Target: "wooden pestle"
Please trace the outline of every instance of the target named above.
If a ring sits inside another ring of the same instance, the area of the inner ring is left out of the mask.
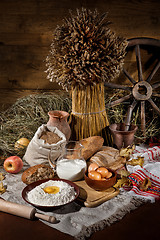
[[[18,216],[33,220],[35,217],[48,222],[52,223],[56,223],[57,221],[55,217],[46,215],[36,212],[36,209],[32,207],[15,203],[7,201],[3,200],[5,199],[0,198],[0,211],[4,212]]]

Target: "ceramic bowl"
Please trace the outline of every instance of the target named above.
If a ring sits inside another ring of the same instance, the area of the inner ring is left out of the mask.
[[[75,184],[72,182],[68,180],[62,179],[46,179],[44,180],[40,180],[32,183],[28,185],[24,188],[22,192],[22,196],[25,201],[33,206],[38,209],[44,211],[51,211],[61,208],[61,207],[70,203],[74,201],[78,198],[79,194],[79,187]],[[28,193],[33,189],[39,185],[45,182],[50,181],[48,180],[61,181],[68,183],[70,186],[74,187],[75,193],[76,191],[75,198],[73,200],[67,203],[62,205],[50,206],[44,206],[33,204],[33,203],[29,201],[28,197]]]
[[[111,173],[112,171],[112,177],[109,178],[105,180],[94,180],[89,178],[88,176],[88,172],[85,172],[84,178],[87,185],[93,189],[97,191],[104,191],[113,186],[116,182],[117,176],[116,172],[108,168],[107,168]]]

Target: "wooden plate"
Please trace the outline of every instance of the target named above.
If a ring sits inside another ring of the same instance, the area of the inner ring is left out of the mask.
[[[107,189],[108,190],[102,191],[96,191],[88,186],[84,180],[82,181],[78,181],[74,183],[79,186],[80,192],[79,197],[76,199],[85,205],[83,206],[90,207],[94,207],[98,206],[108,200],[118,195],[119,191],[112,187]]]

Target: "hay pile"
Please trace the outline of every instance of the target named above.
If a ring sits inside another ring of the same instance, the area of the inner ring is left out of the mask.
[[[48,111],[57,109],[58,110],[63,110],[69,112],[71,111],[71,100],[68,94],[61,91],[54,93],[46,93],[34,95],[29,95],[29,96],[18,99],[15,104],[14,104],[7,110],[1,113],[0,122],[1,125],[0,130],[0,154],[1,158],[5,158],[10,155],[16,155],[23,156],[26,149],[16,151],[14,145],[17,140],[23,137],[27,138],[31,140],[39,126],[47,123],[49,118]]]

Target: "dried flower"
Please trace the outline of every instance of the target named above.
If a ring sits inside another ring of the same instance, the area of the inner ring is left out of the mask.
[[[47,73],[47,78],[51,81],[57,82],[60,85],[65,89],[68,90],[73,86],[77,85],[83,87],[89,84],[93,84],[110,80],[118,76],[122,68],[125,55],[125,51],[128,43],[125,39],[117,36],[110,30],[109,25],[110,23],[107,19],[107,13],[100,15],[96,10],[92,11],[82,8],[81,11],[77,9],[77,15],[73,15],[70,10],[70,19],[64,19],[62,26],[57,26],[53,34],[53,40],[51,44],[50,52],[46,59]]]

